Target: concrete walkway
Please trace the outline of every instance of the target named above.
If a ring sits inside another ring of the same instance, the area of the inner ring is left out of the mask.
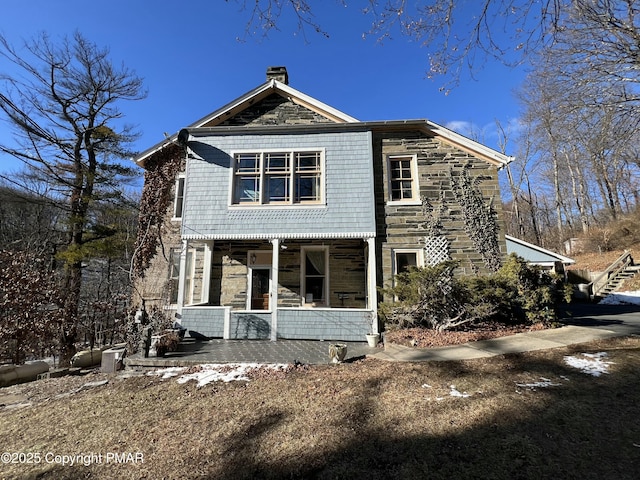
[[[640,335],[640,306],[618,306],[583,304],[569,306],[561,328],[526,333],[454,346],[422,349],[392,345],[374,348],[370,347],[364,342],[339,342],[347,344],[347,362],[366,357],[389,361],[400,361],[409,362],[459,360],[489,357],[497,355],[555,348],[618,336]],[[126,367],[135,368],[182,366],[206,363],[284,363],[325,364],[329,362],[328,348],[332,341],[279,340],[275,342],[255,340],[220,340],[198,341],[187,338],[180,346],[179,351],[169,353],[163,358],[152,358],[130,357],[125,359]]]
[[[524,333],[454,346],[422,349],[393,345],[387,345],[384,350],[371,356],[382,360],[410,362],[460,360],[489,357],[498,355],[556,348],[619,336],[640,335],[640,306],[620,306],[585,304],[575,304],[567,308],[567,315],[561,322],[565,325],[560,328]]]

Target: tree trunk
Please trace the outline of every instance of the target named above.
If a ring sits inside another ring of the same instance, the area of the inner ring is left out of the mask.
[[[69,366],[71,359],[76,352],[75,345],[77,341],[78,310],[81,286],[82,265],[80,261],[65,265],[64,281],[65,291],[67,292],[67,296],[64,301],[63,308],[64,315],[61,324],[59,353],[60,357],[60,366]]]

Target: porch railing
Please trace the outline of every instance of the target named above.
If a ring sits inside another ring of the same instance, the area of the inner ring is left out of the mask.
[[[621,273],[625,271],[629,266],[633,265],[633,260],[629,251],[626,251],[616,260],[601,274],[592,282],[589,284],[591,297],[593,298],[601,296],[604,291],[612,280]]]
[[[277,338],[288,339],[359,341],[364,341],[366,334],[370,332],[374,314],[371,310],[344,308],[279,308],[277,315]],[[189,330],[191,336],[198,335],[215,338],[236,339],[271,339],[272,313],[255,311],[232,311],[230,307],[195,306],[183,308],[181,322],[183,327]]]

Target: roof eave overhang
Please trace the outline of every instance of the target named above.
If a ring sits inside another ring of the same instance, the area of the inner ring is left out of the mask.
[[[506,155],[449,129],[430,121],[426,121],[429,129],[446,142],[463,150],[478,156],[500,168],[502,168],[514,161],[515,157]]]
[[[505,235],[505,239],[539,252],[553,257],[564,264],[569,265],[577,262],[573,259],[565,256],[525,241],[509,235]]]
[[[285,232],[273,233],[263,233],[259,234],[249,233],[211,234],[183,234],[181,238],[185,240],[246,240],[250,241],[257,240],[269,240],[277,238],[282,240],[339,239],[361,239],[376,238],[375,231],[363,231],[361,232],[345,232],[323,233],[318,232],[296,233]]]
[[[439,125],[424,119],[417,119],[413,120],[401,120],[331,123],[322,123],[295,125],[247,126],[192,127],[184,129],[180,132],[180,137],[186,141],[191,137],[195,138],[214,135],[270,134],[279,134],[313,132],[361,131],[397,131],[410,129],[419,130],[429,136],[438,137],[444,142],[484,160],[498,168],[502,168],[512,161],[515,157],[508,156]]]

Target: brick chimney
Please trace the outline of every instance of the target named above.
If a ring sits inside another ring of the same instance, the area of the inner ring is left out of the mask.
[[[271,66],[267,68],[266,76],[268,81],[274,79],[284,84],[288,84],[288,75],[287,70],[285,66]]]

